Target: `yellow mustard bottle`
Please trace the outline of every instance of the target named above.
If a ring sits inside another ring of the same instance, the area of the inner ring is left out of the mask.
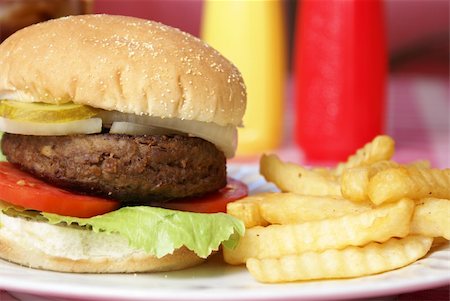
[[[259,1],[245,0],[230,0],[226,1],[206,0],[204,4],[201,38],[215,48],[236,65],[241,72],[247,87],[248,97],[247,108],[244,118],[244,127],[239,129],[239,143],[237,155],[253,155],[278,147],[282,138],[283,107],[286,65],[285,32],[283,16],[283,2],[276,0]]]

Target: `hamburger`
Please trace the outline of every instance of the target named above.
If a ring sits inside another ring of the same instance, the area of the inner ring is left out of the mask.
[[[185,268],[200,263],[221,246],[234,247],[244,230],[242,223],[229,215],[214,211],[223,211],[225,202],[245,196],[247,191],[243,184],[227,178],[226,159],[234,156],[237,144],[237,127],[241,125],[246,103],[246,90],[241,75],[235,66],[207,44],[184,32],[156,22],[129,17],[105,15],[68,16],[36,24],[16,32],[0,45],[0,114],[1,150],[7,162],[0,163],[0,258],[30,267],[57,271],[90,273],[167,271]],[[211,202],[220,200],[222,209],[207,207]]]

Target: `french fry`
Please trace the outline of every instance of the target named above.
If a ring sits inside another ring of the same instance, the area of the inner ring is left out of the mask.
[[[341,195],[341,191],[339,183],[331,174],[328,176],[322,172],[316,172],[292,163],[286,163],[282,161],[275,155],[262,155],[260,162],[260,173],[264,176],[267,181],[272,182],[281,190],[300,194],[321,196],[328,195]]]
[[[355,247],[351,246],[340,250],[333,249],[322,252],[310,252],[274,259],[259,259],[251,258],[246,263],[247,268],[254,278],[261,282],[272,283],[305,280],[335,278],[345,278],[362,276],[379,273],[399,268],[414,262],[424,256],[430,248],[432,243],[432,238],[421,236],[409,236],[402,239],[392,238],[386,242],[381,244],[377,243],[370,243],[363,247]]]
[[[438,170],[440,169],[433,169],[419,168],[415,166],[405,166],[407,167],[393,168],[378,172],[377,174],[370,179],[368,187],[368,195],[371,201],[377,205],[387,202],[392,202],[406,197],[416,200],[428,197],[443,198],[450,199],[450,169]]]
[[[407,165],[412,166],[414,166],[418,168],[431,168],[431,164],[430,163],[428,160],[417,160],[419,161],[415,161],[410,164]]]
[[[427,198],[416,202],[416,206],[411,223],[411,233],[414,234],[423,235],[431,237],[443,237],[450,241],[450,200],[446,199]]]
[[[335,170],[335,175],[340,176],[345,169],[361,166],[368,165],[379,161],[386,160],[390,160],[394,153],[395,145],[394,140],[390,137],[385,135],[381,135],[376,137],[370,142],[360,149],[356,151],[356,153],[348,158],[346,162],[338,164]]]
[[[369,174],[370,172],[370,167],[356,167],[352,168],[346,169],[343,173],[341,177],[341,192],[344,197],[350,200],[358,202],[364,201],[368,199],[367,191],[370,178]]]
[[[424,160],[405,165],[390,160],[394,152],[394,140],[388,136],[378,136],[334,169],[318,167],[310,168],[282,161],[275,155],[263,155],[260,162],[260,172],[266,180],[275,184],[282,192],[257,194],[227,205],[227,212],[244,221],[247,229],[235,250],[223,249],[224,261],[230,264],[246,264],[249,271],[258,281],[271,283],[302,280],[355,277],[378,273],[402,267],[412,263],[426,254],[434,243],[450,240],[450,169],[440,170],[430,168],[430,162]]]
[[[340,249],[349,245],[360,246],[372,241],[383,242],[392,237],[405,237],[410,231],[410,221],[414,208],[414,201],[407,199],[406,199],[355,215],[347,215],[337,218],[290,225],[272,225],[265,227],[256,227],[248,229],[234,250],[224,249],[224,258],[227,263],[234,264],[243,264],[250,258],[272,258],[296,254],[309,251],[320,251],[328,249]]]
[[[256,226],[265,226],[269,224],[292,224],[323,219],[339,217],[348,214],[357,214],[372,209],[372,202],[363,202],[357,203],[335,196],[308,196],[291,193],[259,193],[261,194],[252,195],[238,201],[232,202],[227,205],[227,213],[234,216],[244,222],[247,229]]]
[[[290,193],[269,194],[260,204],[260,212],[262,219],[272,224],[295,224],[312,221],[340,217],[349,214],[358,214],[372,209],[372,205],[369,201],[357,203],[339,197],[323,196],[307,196]]]
[[[370,165],[346,169],[343,173],[341,177],[341,191],[343,196],[348,199],[354,201],[364,201],[369,199],[368,192],[368,188],[370,179],[379,172],[387,169],[400,167],[401,165],[393,161],[384,160],[374,163]],[[422,160],[411,163],[411,164],[405,166],[420,168],[430,168],[430,161]]]
[[[333,174],[333,170],[329,168],[323,167],[313,167],[315,168],[311,168],[310,170],[323,176],[331,180],[337,180],[337,177]]]
[[[393,161],[389,161],[383,160],[367,166],[363,166],[351,168],[344,170],[341,177],[341,189],[342,195],[346,198],[350,200],[359,202],[369,200],[368,193],[369,180],[377,173],[383,170],[400,166],[399,164]]]
[[[277,193],[259,193],[261,194],[252,195],[238,201],[232,202],[227,204],[227,213],[239,219],[244,222],[246,228],[257,226],[265,226],[269,224],[266,220],[264,220],[260,212],[260,204],[272,195]]]

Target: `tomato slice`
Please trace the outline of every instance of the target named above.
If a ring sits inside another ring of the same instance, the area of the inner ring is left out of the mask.
[[[226,212],[226,207],[228,203],[242,198],[248,196],[248,188],[246,184],[238,180],[229,177],[227,180],[227,185],[216,192],[213,192],[201,197],[195,197],[185,198],[178,200],[173,200],[163,204],[162,207],[169,209],[202,213],[207,213]]]
[[[35,178],[31,175],[21,171],[8,162],[0,162],[0,199],[8,203],[30,209],[52,213],[61,215],[87,218],[109,212],[119,208],[119,202],[102,198],[78,194],[55,187]]]

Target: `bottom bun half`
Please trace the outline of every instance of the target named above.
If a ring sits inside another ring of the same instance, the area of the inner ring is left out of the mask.
[[[8,216],[0,211],[0,257],[8,261],[29,267],[54,271],[80,273],[122,273],[155,272],[178,270],[193,266],[202,263],[203,259],[184,247],[177,250],[173,253],[160,258],[152,256],[143,251],[133,249],[129,247],[127,239],[117,234],[98,233],[82,228],[52,225],[19,217]]]

